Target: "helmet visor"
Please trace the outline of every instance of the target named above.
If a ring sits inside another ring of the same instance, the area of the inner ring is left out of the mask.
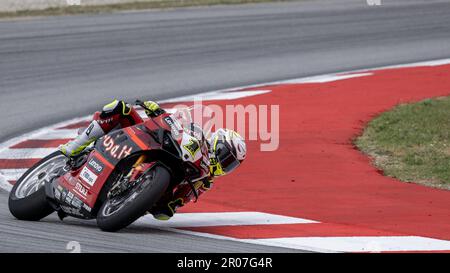
[[[240,165],[240,161],[237,159],[228,143],[225,142],[217,143],[215,155],[217,160],[220,164],[222,169],[225,173],[230,173]]]

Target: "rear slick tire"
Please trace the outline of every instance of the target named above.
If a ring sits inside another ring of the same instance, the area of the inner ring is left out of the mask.
[[[44,181],[48,176],[58,168],[65,165],[66,156],[59,152],[54,152],[41,160],[25,172],[18,180],[13,187],[9,195],[8,206],[10,211],[13,216],[20,220],[37,221],[51,214],[54,210],[48,202],[47,197],[45,192]],[[33,190],[35,192],[29,192]]]

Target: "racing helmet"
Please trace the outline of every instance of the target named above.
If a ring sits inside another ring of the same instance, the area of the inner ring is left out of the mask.
[[[210,150],[211,154],[210,163],[210,170],[211,174],[215,176],[219,176],[231,173],[234,170],[242,163],[246,156],[246,145],[244,139],[236,132],[232,130],[228,129],[219,129],[211,135],[210,142]]]

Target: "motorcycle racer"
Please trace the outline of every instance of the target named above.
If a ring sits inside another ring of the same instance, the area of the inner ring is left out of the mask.
[[[104,106],[101,112],[95,112],[92,121],[86,129],[74,139],[59,147],[60,151],[69,158],[75,158],[79,155],[93,142],[99,138],[114,130],[142,123],[144,121],[134,107],[122,100],[116,100]],[[243,138],[235,131],[221,128],[214,132],[207,141],[209,153],[209,175],[194,184],[199,196],[211,188],[215,177],[221,176],[231,173],[242,163],[246,156],[246,145]],[[177,189],[173,194],[158,204],[150,212],[157,220],[168,220],[173,216],[177,209],[192,201],[192,192],[190,187],[186,185]],[[146,115],[150,118],[154,118],[166,113],[156,102],[150,101],[144,102]]]

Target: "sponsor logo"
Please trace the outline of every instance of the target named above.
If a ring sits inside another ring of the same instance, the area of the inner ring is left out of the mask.
[[[55,199],[59,200],[61,197],[61,191],[59,189],[55,189],[54,193],[55,197]]]
[[[172,134],[176,137],[180,136],[179,135],[179,132],[183,130],[179,123],[175,122],[174,121],[171,117],[166,117],[165,116],[164,121],[170,126]]]
[[[112,158],[120,160],[128,156],[132,153],[133,147],[130,147],[126,145],[121,146],[120,143],[116,145],[114,139],[110,136],[108,135],[104,137],[103,146],[105,147],[105,151],[110,153],[108,154],[110,154]]]
[[[103,119],[97,120],[98,123],[102,125],[102,124],[111,123],[113,120],[113,118],[109,118],[107,119]]]
[[[87,204],[83,204],[83,207],[86,211],[91,212],[91,206],[90,208]]]
[[[96,181],[98,177],[96,174],[95,174],[89,169],[85,166],[82,170],[79,176],[80,176],[80,178],[88,184],[88,185],[93,186]]]
[[[68,192],[66,197],[65,200],[66,203],[70,204],[74,196],[75,195],[71,192]]]
[[[101,173],[103,171],[104,165],[98,162],[94,159],[93,158],[89,161],[88,165],[92,167],[97,173]]]
[[[71,203],[71,205],[78,209],[81,209],[81,207],[83,203],[79,198],[75,197],[74,197]]]
[[[88,127],[86,131],[86,135],[89,136],[91,134],[93,127],[94,129],[94,125],[92,122],[89,127]]]
[[[60,200],[64,200],[67,194],[67,191],[65,190],[63,191],[62,191]]]
[[[75,190],[84,197],[87,197],[88,191],[86,188],[79,183],[78,182],[75,186]]]

